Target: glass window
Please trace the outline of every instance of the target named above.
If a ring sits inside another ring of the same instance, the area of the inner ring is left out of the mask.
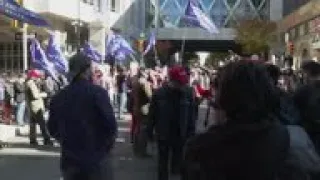
[[[309,32],[309,23],[304,23],[304,28],[305,34],[308,34]]]
[[[305,30],[304,26],[305,28],[304,24],[303,24],[299,26],[299,36],[304,36],[305,34]]]
[[[251,0],[252,4],[257,8],[259,8],[262,2],[262,0]]]
[[[210,12],[213,22],[219,27],[223,27],[225,25],[225,21],[228,15],[228,11],[226,6],[223,0],[216,0],[211,9],[210,8]]]
[[[232,8],[235,4],[236,4],[237,0],[227,0],[228,5]]]
[[[111,6],[110,4],[111,10],[112,12],[116,12],[116,0],[111,0]]]
[[[296,36],[296,35],[295,31],[296,33],[295,28],[294,28],[290,30],[290,40],[294,40]]]

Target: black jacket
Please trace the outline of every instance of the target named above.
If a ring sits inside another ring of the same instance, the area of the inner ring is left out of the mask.
[[[265,123],[246,125],[238,125],[230,124],[219,127],[213,127],[207,132],[201,135],[195,137],[188,142],[186,147],[183,180],[243,180],[274,180],[278,171],[284,162],[289,146],[289,137],[286,128],[278,123],[265,122]]]
[[[176,109],[172,109],[173,100],[170,96],[170,91],[173,91],[168,86],[164,86],[154,93],[151,102],[149,113],[149,124],[148,128],[149,132],[149,136],[155,128],[156,135],[158,140],[170,140],[172,136],[172,132],[170,130],[172,123],[170,120],[174,117],[179,117],[178,121],[180,134],[179,138],[186,139],[194,134],[195,130],[195,99],[193,93],[193,89],[189,87],[186,87],[181,90],[180,102],[177,103],[179,107]]]

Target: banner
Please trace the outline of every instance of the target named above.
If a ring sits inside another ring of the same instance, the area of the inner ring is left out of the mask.
[[[13,0],[0,0],[0,14],[3,14],[9,17],[22,22],[25,23],[38,26],[48,26],[48,23],[38,14],[26,9],[22,7],[16,2]]]

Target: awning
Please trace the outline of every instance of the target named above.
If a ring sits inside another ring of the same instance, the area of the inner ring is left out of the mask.
[[[38,14],[24,8],[18,4],[18,3],[13,0],[0,0],[0,14],[3,14],[9,17],[22,22],[25,23],[38,26],[48,26],[48,23]]]

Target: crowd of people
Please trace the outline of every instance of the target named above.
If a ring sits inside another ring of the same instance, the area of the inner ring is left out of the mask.
[[[31,70],[26,74],[13,79],[7,75],[1,83],[1,96],[3,111],[2,122],[8,124],[16,123],[21,126],[28,122],[30,126],[30,144],[38,145],[35,134],[35,125],[39,123],[45,145],[52,145],[51,137],[61,144],[61,170],[65,180],[81,179],[96,180],[113,178],[110,158],[117,134],[117,119],[123,119],[125,114],[130,114],[132,118],[130,138],[134,154],[139,158],[147,158],[153,155],[147,147],[151,143],[157,143],[158,180],[167,180],[176,175],[185,180],[207,180],[211,179],[226,180],[240,179],[253,180],[300,180],[319,179],[320,167],[320,112],[320,64],[313,61],[304,63],[300,71],[293,71],[290,67],[285,69],[257,60],[241,60],[231,61],[216,69],[207,69],[197,64],[187,67],[179,65],[148,68],[142,68],[135,62],[128,67],[103,65],[105,66],[92,65],[91,59],[80,53],[70,58],[70,72],[67,79],[61,75],[58,81],[36,70]],[[205,116],[199,116],[199,110],[205,106]],[[200,133],[197,127],[200,124],[205,128]],[[49,113],[47,123],[45,113]]]

